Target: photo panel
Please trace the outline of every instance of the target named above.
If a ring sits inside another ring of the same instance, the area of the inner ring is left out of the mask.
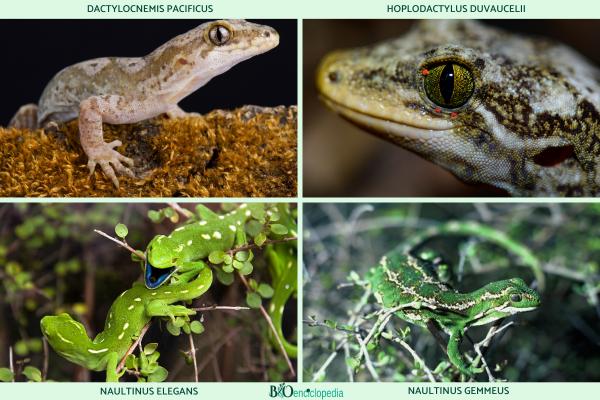
[[[600,33],[599,20],[442,20],[319,20],[304,20],[304,45],[303,98],[304,114],[303,169],[304,195],[310,197],[421,197],[508,196],[525,197],[594,196],[598,194],[597,156],[600,127],[599,71],[600,54],[594,40]]]
[[[0,275],[3,283],[0,289],[0,377],[1,381],[116,382],[245,382],[296,381],[297,373],[297,205],[293,203],[154,204],[138,203],[24,203],[0,205]]]
[[[0,24],[0,36],[19,38],[2,42],[6,53],[12,55],[0,66],[0,82],[6,94],[0,102],[0,197],[296,197],[297,190],[297,21],[292,19],[266,20],[54,20],[3,20]]]
[[[597,245],[599,213],[598,204],[536,203],[312,203],[304,205],[303,261],[305,268],[303,311],[303,353],[305,382],[574,382],[597,382],[600,378],[595,367],[599,361],[595,331],[598,325],[597,287],[599,282]]]

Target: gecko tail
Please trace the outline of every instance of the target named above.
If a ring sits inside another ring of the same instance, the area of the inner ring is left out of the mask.
[[[9,123],[8,127],[13,127],[19,129],[28,129],[33,130],[39,128],[38,119],[38,106],[32,103],[21,106],[17,112],[13,117]]]

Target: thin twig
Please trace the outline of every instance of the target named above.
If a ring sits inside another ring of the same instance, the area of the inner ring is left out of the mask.
[[[296,373],[292,363],[284,347],[281,339],[278,334],[276,329],[270,317],[267,312],[261,304],[260,306],[260,310],[263,316],[266,320],[279,346],[279,348],[284,357],[293,376],[296,376]],[[246,286],[247,290],[250,290],[250,286],[244,276],[238,270],[238,275],[245,286]]]
[[[499,328],[495,324],[491,327],[483,340],[473,345],[476,353],[481,361],[488,376],[488,380],[491,382],[495,382],[496,380],[491,371],[482,353],[481,349],[488,347],[493,337],[501,332],[513,324],[512,321]],[[477,365],[478,361],[476,358],[474,365]]]
[[[183,216],[189,219],[189,218],[194,217],[194,213],[182,207],[178,204],[174,202],[169,202],[168,205]]]
[[[152,322],[153,321],[149,321],[142,329],[136,341],[134,341],[125,354],[118,365],[116,372],[117,374],[124,368],[126,361],[127,357],[131,354],[132,354],[138,344],[140,344],[143,338],[146,333]]]
[[[224,310],[231,310],[235,311],[242,310],[249,310],[250,308],[251,307],[239,306],[223,306],[214,305],[210,306],[194,308],[191,308],[192,310],[201,312],[203,311]]]
[[[197,361],[196,356],[196,350],[193,339],[193,335],[191,334],[192,333],[188,334],[190,346],[190,350],[191,356],[193,360],[194,370],[194,376],[195,382],[199,382],[199,377]]]
[[[364,356],[367,369],[371,375],[371,376],[376,382],[380,382],[380,379],[378,374],[374,368],[369,355],[368,350],[367,350],[365,341],[362,340],[360,335],[356,333],[355,337],[359,344],[360,348],[360,353]]]
[[[13,375],[13,378],[12,380],[14,383],[15,379],[15,374],[13,358],[13,351],[12,346],[9,346],[9,367]]]
[[[42,381],[46,381],[48,369],[49,359],[49,352],[48,343],[46,337],[42,337],[43,349],[43,360],[42,377]]]
[[[94,229],[94,233],[95,232],[114,242],[130,251],[132,253],[139,257],[143,260],[145,261],[146,259],[145,254],[139,251],[134,249],[130,246],[125,241],[121,241],[107,234],[100,230],[96,229]]]
[[[331,353],[326,360],[319,369],[319,370],[314,373],[312,378],[312,382],[316,382],[316,381],[321,379],[321,377],[325,372],[328,367],[335,358],[337,355],[339,351],[347,342],[347,338],[343,338],[338,345]]]
[[[410,353],[413,358],[415,362],[421,364],[423,369],[427,375],[429,380],[432,382],[436,382],[436,381],[429,367],[425,363],[423,359],[418,355],[414,349],[403,340],[396,337],[391,340],[399,344],[403,347]]]

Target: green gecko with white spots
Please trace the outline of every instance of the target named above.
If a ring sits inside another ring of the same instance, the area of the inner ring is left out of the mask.
[[[252,212],[264,209],[264,204],[254,203],[250,204],[243,204],[234,210],[223,215],[219,215],[202,205],[196,206],[202,220],[192,220],[187,224],[177,228],[168,236],[158,235],[151,240],[146,249],[145,283],[148,288],[158,287],[176,272],[183,272],[200,264],[214,251],[227,251],[232,249],[234,244],[241,245],[245,243],[246,239],[244,228],[247,221],[252,218]]]
[[[377,267],[371,268],[366,278],[377,301],[387,310],[394,310],[394,315],[408,322],[428,329],[437,337],[436,333],[442,330],[448,334],[447,353],[450,362],[463,374],[471,376],[482,370],[473,366],[468,366],[463,359],[459,348],[466,330],[472,326],[484,325],[515,314],[536,309],[541,304],[540,295],[519,278],[514,278],[492,282],[478,289],[468,293],[459,292],[440,280],[436,268],[436,261],[423,259],[411,252],[419,246],[412,246],[399,251],[392,251],[381,258]],[[438,234],[451,234],[478,237],[477,227],[482,228],[480,238],[490,240],[523,258],[527,254],[512,240],[495,230],[472,223],[461,223],[453,222],[433,229],[418,237],[421,243]]]
[[[149,289],[136,282],[132,288],[125,291],[115,300],[110,309],[105,324],[105,329],[92,340],[88,335],[83,325],[65,313],[53,316],[44,316],[41,321],[41,330],[48,342],[57,353],[68,360],[91,370],[98,371],[106,370],[106,382],[117,382],[119,378],[117,366],[135,340],[139,336],[142,329],[153,317],[167,317],[171,318],[194,315],[195,311],[174,303],[192,300],[199,297],[209,289],[212,283],[212,271],[206,266],[181,276],[179,283],[155,289]]]

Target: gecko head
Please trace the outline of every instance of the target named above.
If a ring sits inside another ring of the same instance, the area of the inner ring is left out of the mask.
[[[176,265],[179,253],[183,248],[182,244],[174,240],[170,236],[160,235],[156,235],[148,245],[146,251],[146,264],[158,269],[167,269]]]
[[[40,324],[42,332],[56,352],[73,362],[79,363],[81,358],[80,353],[90,342],[89,338],[82,324],[76,321],[69,315],[65,313],[57,315],[45,316],[41,319]]]
[[[473,298],[477,299],[479,313],[475,317],[475,321],[472,325],[479,325],[486,324],[499,319],[523,312],[532,311],[541,305],[541,299],[539,294],[528,286],[521,278],[512,278],[510,279],[492,282],[473,293]]]
[[[581,121],[596,127],[600,124],[596,83],[597,70],[577,54],[554,42],[510,33],[472,21],[444,20],[418,22],[404,36],[372,46],[333,52],[324,58],[317,71],[317,87],[326,105],[344,118],[374,134],[399,145],[449,170],[463,181],[489,184],[505,190],[514,195],[574,195],[586,185],[587,174],[576,152],[575,139],[582,129]],[[591,92],[583,85],[584,80],[592,83]]]
[[[166,86],[175,86],[180,90],[187,92],[196,90],[214,77],[228,70],[237,64],[254,56],[265,52],[279,45],[279,36],[276,30],[268,26],[256,24],[242,20],[219,20],[206,23],[172,39],[153,52],[150,56],[155,59],[156,64],[163,65],[162,79]],[[185,84],[185,88],[178,87]]]

